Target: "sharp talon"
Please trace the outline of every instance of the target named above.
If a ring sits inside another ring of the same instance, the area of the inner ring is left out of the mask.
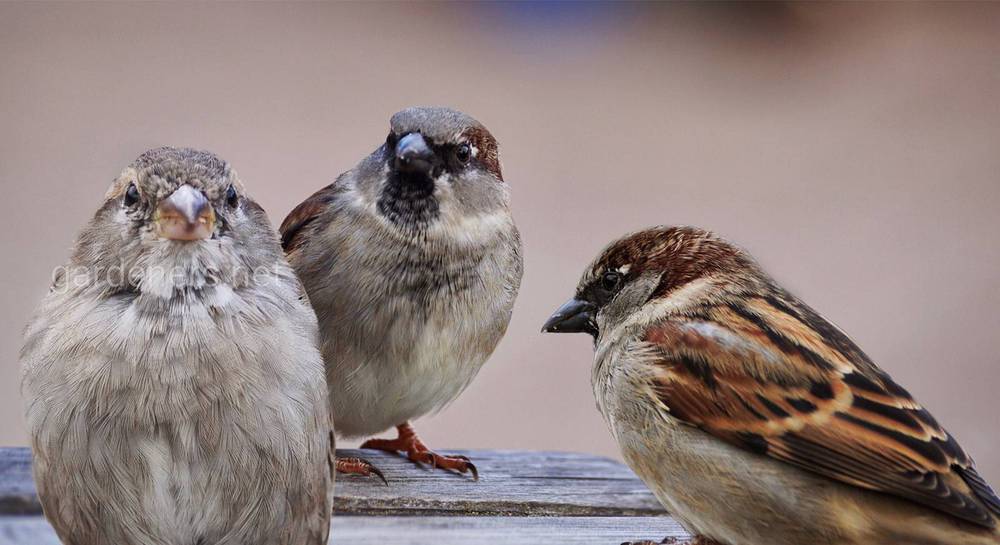
[[[352,457],[353,458],[339,458],[334,461],[334,465],[337,473],[359,475],[367,477],[374,475],[381,479],[386,486],[388,486],[388,482],[383,473],[375,466],[366,460]]]
[[[470,458],[464,455],[455,455],[445,456],[434,453],[421,442],[408,422],[397,426],[398,437],[394,439],[370,439],[361,444],[361,449],[373,449],[403,454],[406,458],[418,465],[422,466],[426,465],[433,469],[442,469],[454,471],[461,474],[471,473],[474,480],[478,481],[479,477],[478,468],[471,462]],[[377,475],[388,484],[382,474]]]
[[[389,484],[386,478],[381,470],[374,466],[370,466],[369,471],[380,479],[384,484],[388,488]]]

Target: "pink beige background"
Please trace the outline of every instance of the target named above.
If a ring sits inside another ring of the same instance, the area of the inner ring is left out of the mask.
[[[441,414],[417,423],[431,446],[563,449],[617,455],[594,405],[589,383],[591,342],[582,336],[542,336],[538,328],[551,311],[570,294],[580,271],[605,243],[629,230],[664,222],[707,226],[744,245],[781,281],[853,335],[869,354],[929,407],[977,459],[988,479],[1000,486],[1000,446],[997,401],[1000,377],[1000,5],[836,4],[705,5],[155,4],[5,4],[0,5],[0,286],[0,445],[26,444],[19,397],[17,356],[22,328],[46,288],[51,270],[65,260],[77,230],[96,209],[107,185],[122,167],[147,148],[169,144],[209,148],[231,161],[277,225],[293,205],[362,158],[384,139],[390,114],[409,105],[450,105],[475,115],[496,134],[526,249],[526,275],[508,335],[469,391]]]

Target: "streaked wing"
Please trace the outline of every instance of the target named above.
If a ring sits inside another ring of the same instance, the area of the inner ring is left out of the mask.
[[[728,442],[845,483],[905,498],[986,527],[994,527],[1000,512],[1000,500],[975,470],[971,459],[927,411],[880,369],[841,331],[791,296],[775,286],[770,294],[702,308],[697,312],[665,321],[646,330],[642,353],[649,354],[651,349],[658,364],[654,387],[660,403],[674,416]]]

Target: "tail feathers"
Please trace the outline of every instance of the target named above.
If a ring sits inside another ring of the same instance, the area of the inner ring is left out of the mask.
[[[973,467],[967,468],[957,468],[957,471],[976,496],[989,511],[996,517],[1000,517],[1000,499],[995,492],[978,473]]]

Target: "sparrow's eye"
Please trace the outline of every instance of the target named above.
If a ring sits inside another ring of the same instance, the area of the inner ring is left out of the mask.
[[[462,144],[456,148],[455,152],[455,156],[458,161],[463,165],[468,163],[471,159],[472,155],[471,151],[471,147],[467,144]]]
[[[239,197],[233,185],[229,185],[226,192],[226,201],[229,206],[233,208],[237,207],[239,203]]]
[[[123,200],[123,205],[127,207],[132,207],[136,205],[139,201],[140,195],[135,183],[131,183],[128,187],[124,195]]]
[[[608,292],[613,292],[617,290],[622,280],[622,274],[616,271],[607,271],[602,275],[601,282],[602,288]]]

